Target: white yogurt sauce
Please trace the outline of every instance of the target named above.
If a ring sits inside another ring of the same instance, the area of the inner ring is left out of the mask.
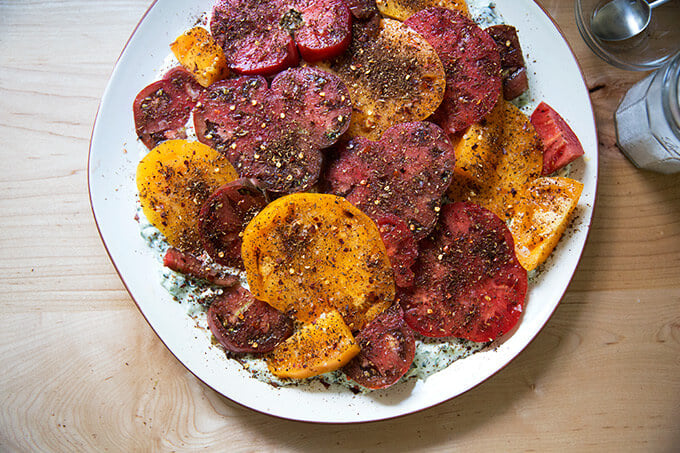
[[[482,28],[486,28],[490,26],[503,24],[505,23],[502,17],[496,10],[496,6],[494,2],[469,0],[467,2],[469,12],[472,19]]]
[[[207,302],[213,297],[222,293],[221,288],[185,276],[163,266],[162,258],[169,247],[162,233],[148,222],[140,207],[138,211],[140,233],[147,243],[157,254],[158,276],[164,289],[179,303],[184,306],[187,313],[205,333],[207,340],[215,344],[207,327],[206,312],[208,307]],[[435,339],[421,338],[416,341],[416,351],[413,364],[403,379],[424,379],[433,374],[444,369],[456,360],[463,358],[485,347],[488,343],[477,343],[460,339]],[[332,372],[306,380],[280,379],[270,373],[264,360],[251,354],[245,354],[235,359],[255,378],[278,386],[295,385],[316,380],[332,385],[339,385],[363,392],[368,391],[349,379],[340,371]],[[241,275],[242,285],[247,288],[247,282],[244,275]]]
[[[152,249],[157,252],[158,272],[161,284],[176,301],[184,306],[188,316],[195,320],[195,326],[205,333],[207,341],[211,341],[215,347],[220,347],[213,338],[207,326],[206,313],[208,300],[222,292],[220,288],[186,277],[163,266],[162,258],[169,246],[160,231],[150,224],[139,207],[138,212],[141,235]],[[402,380],[417,379],[424,379],[446,368],[455,361],[466,357],[486,347],[489,343],[478,343],[456,338],[434,339],[422,337],[416,340],[416,351],[413,364]],[[329,385],[336,385],[348,388],[361,393],[370,391],[349,380],[340,370],[304,380],[281,379],[271,374],[264,360],[249,353],[235,358],[254,378],[277,386],[300,385],[316,381]],[[495,3],[487,1],[468,0],[467,4],[472,17],[482,28],[504,23],[502,18],[495,8]],[[186,127],[190,139],[195,139],[191,117]],[[140,159],[149,151],[140,143]],[[242,285],[247,288],[247,282],[242,272],[240,276]]]

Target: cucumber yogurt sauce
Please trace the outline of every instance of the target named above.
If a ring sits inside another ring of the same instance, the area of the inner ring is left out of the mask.
[[[187,314],[195,323],[195,327],[204,333],[206,340],[212,342],[214,347],[220,347],[213,338],[207,324],[206,312],[211,298],[222,293],[221,288],[186,277],[163,266],[162,259],[169,246],[160,231],[150,224],[138,205],[137,215],[140,226],[140,234],[157,256],[159,278],[162,285],[177,302],[184,306]],[[420,379],[424,380],[433,374],[446,368],[455,361],[467,357],[489,345],[456,338],[440,339],[420,337],[416,339],[416,351],[413,364],[402,380]],[[278,386],[300,385],[319,382],[325,385],[334,385],[344,387],[356,392],[370,392],[353,381],[349,380],[340,370],[303,380],[281,379],[270,373],[264,360],[247,353],[236,356],[226,353],[229,358],[237,360],[249,374],[261,381]],[[472,19],[482,28],[505,23],[495,8],[495,3],[487,0],[468,0],[467,4]],[[195,139],[193,128],[193,119],[189,118],[187,126],[188,139]],[[140,159],[149,151],[140,141]],[[242,286],[248,288],[245,273],[239,273]],[[168,61],[164,66],[175,65],[176,61]]]

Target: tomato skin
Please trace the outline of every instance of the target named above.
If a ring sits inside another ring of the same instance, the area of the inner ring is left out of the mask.
[[[542,176],[549,175],[562,168],[584,154],[584,150],[578,138],[571,128],[561,116],[550,106],[542,101],[536,108],[532,114],[530,120],[544,145],[543,163]]]
[[[515,256],[513,239],[507,227],[499,217],[483,207],[470,203],[459,202],[446,205],[442,208],[440,223],[433,233],[421,242],[419,259],[414,266],[416,277],[414,287],[402,292],[400,299],[407,324],[418,333],[430,337],[456,337],[478,342],[492,341],[513,328],[520,318],[527,291],[527,273]]]
[[[219,286],[228,287],[235,286],[239,281],[238,276],[226,273],[223,270],[207,264],[202,260],[187,252],[184,252],[171,246],[166,252],[163,258],[163,262],[164,266],[172,270],[189,276],[193,278],[202,279]]]
[[[228,351],[238,353],[264,353],[272,351],[277,345],[293,334],[293,321],[266,303],[256,299],[251,293],[242,287],[238,286],[227,290],[210,304],[207,317],[210,330],[221,345]]]
[[[414,359],[416,346],[413,332],[404,321],[403,312],[399,304],[395,303],[364,327],[355,337],[361,348],[360,353],[349,363],[343,369],[344,373],[350,378],[364,387],[371,389],[377,389],[389,387],[398,381],[409,369]]]

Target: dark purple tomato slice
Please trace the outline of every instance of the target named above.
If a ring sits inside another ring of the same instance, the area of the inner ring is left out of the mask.
[[[415,275],[414,286],[402,292],[400,299],[406,323],[417,332],[428,337],[443,337],[452,336],[479,342],[491,341],[508,332],[515,326],[521,315],[527,292],[527,273],[516,258],[513,239],[505,223],[497,216],[481,206],[461,202],[445,205],[442,209],[439,222],[436,229],[420,243],[419,257],[413,268]]]
[[[201,209],[199,217],[199,229],[203,246],[213,260],[224,265],[238,268],[242,267],[241,250],[241,233],[252,219],[266,204],[266,199],[263,192],[250,180],[242,178],[224,185],[219,188],[206,200]]]
[[[417,258],[418,254],[417,243],[407,224],[397,216],[391,215],[385,215],[377,220],[376,224],[386,248],[387,253],[393,270],[395,282],[398,287],[408,287],[413,285],[414,275],[411,269]]]
[[[220,269],[220,266],[209,264],[189,253],[181,251],[175,248],[171,247],[166,252],[163,259],[163,264],[170,269],[194,278],[205,280],[211,283],[219,286],[230,287],[236,285],[239,281],[238,276],[231,274],[225,269]]]
[[[302,26],[295,31],[295,41],[303,59],[310,62],[333,58],[339,55],[347,49],[351,41],[351,13],[343,0],[295,0],[292,5],[301,12]]]
[[[271,75],[299,63],[299,56],[293,37],[289,30],[279,25],[284,23],[281,1],[263,0],[219,0],[214,7],[210,27],[213,36],[223,49],[230,68],[236,73],[251,75]]]
[[[378,11],[375,0],[344,0],[345,3],[354,17],[361,20],[365,20],[377,15]]]
[[[167,72],[162,79],[151,84],[140,91],[133,103],[133,110],[136,134],[149,149],[168,139],[187,138],[184,128],[201,92],[202,88],[195,80],[192,75],[181,67],[176,67]]]
[[[241,177],[256,178],[266,190],[277,193],[290,193],[306,190],[318,181],[321,168],[321,149],[335,142],[348,126],[350,107],[349,95],[346,88],[337,76],[312,68],[292,68],[281,73],[273,80],[271,89],[267,88],[266,80],[260,76],[247,76],[215,83],[201,96],[200,105],[194,111],[194,123],[198,140],[225,154]]]
[[[432,117],[448,134],[454,134],[479,121],[491,111],[500,97],[502,89],[500,55],[495,40],[461,11],[435,7],[420,11],[403,22],[420,34],[433,46],[443,63],[446,75],[446,88],[443,101]]]
[[[207,316],[209,328],[218,341],[226,350],[237,353],[263,353],[271,351],[281,342],[290,336],[294,330],[292,320],[265,302],[255,299],[251,293],[242,287],[238,286],[224,291],[222,295],[216,298],[210,305]]]
[[[404,321],[403,313],[398,304],[394,304],[364,327],[355,337],[361,348],[360,353],[343,368],[343,372],[350,378],[364,387],[372,389],[386,388],[397,382],[409,369],[414,359],[416,346],[413,333]]]
[[[503,89],[503,95],[505,100],[511,100],[522,94],[528,87],[528,82],[525,64],[516,28],[509,25],[502,24],[492,26],[485,29],[496,43],[500,53]]]
[[[325,148],[336,142],[349,126],[352,107],[349,91],[345,85],[337,76],[315,68],[306,67],[285,71],[276,76],[272,82],[269,109],[282,119],[289,129],[304,131],[305,135],[320,148]]]
[[[362,138],[352,140],[338,151],[337,158],[329,162],[326,177],[330,192],[344,197],[375,221],[388,214],[395,215],[405,221],[418,241],[434,228],[442,196],[450,183],[455,162],[454,147],[440,126],[427,122],[399,123],[388,129],[376,143]]]
[[[227,156],[232,164],[237,162],[243,148],[256,148],[262,143],[270,127],[265,101],[268,96],[268,89],[267,82],[263,77],[255,76],[243,76],[238,78],[216,82],[205,90],[199,99],[199,104],[194,111],[194,125],[197,137],[199,141],[219,151]]]

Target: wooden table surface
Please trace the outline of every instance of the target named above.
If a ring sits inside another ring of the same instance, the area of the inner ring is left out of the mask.
[[[583,43],[575,27],[572,0],[545,0],[541,2],[562,28],[580,63],[591,92],[599,133],[599,191],[591,232],[582,261],[561,304],[543,331],[509,366],[475,389],[433,408],[394,420],[358,425],[317,425],[281,420],[238,406],[203,385],[172,356],[152,331],[125,290],[102,245],[90,210],[86,173],[89,139],[98,104],[119,52],[150,3],[146,0],[65,1],[0,0],[0,249],[0,451],[88,451],[211,450],[234,451],[491,451],[680,451],[680,175],[667,176],[636,170],[616,147],[612,115],[623,93],[645,74],[614,69],[596,58]]]

